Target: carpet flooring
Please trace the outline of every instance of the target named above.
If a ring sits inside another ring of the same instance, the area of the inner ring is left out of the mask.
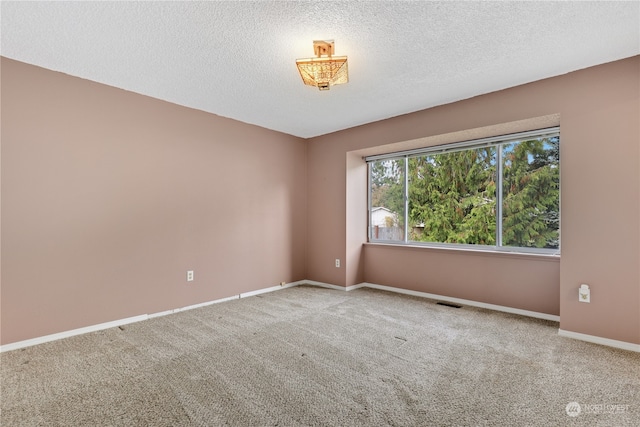
[[[640,354],[560,337],[557,323],[471,307],[451,308],[426,299],[364,288],[347,292],[308,286],[301,286],[240,299],[0,354],[0,425],[5,426],[569,426],[640,426]]]

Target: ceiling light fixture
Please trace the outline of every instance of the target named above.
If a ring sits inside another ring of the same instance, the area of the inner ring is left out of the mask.
[[[318,87],[319,90],[329,90],[331,86],[348,82],[347,56],[332,56],[334,53],[334,40],[327,40],[325,41],[313,41],[315,58],[297,59],[296,64],[304,84]]]

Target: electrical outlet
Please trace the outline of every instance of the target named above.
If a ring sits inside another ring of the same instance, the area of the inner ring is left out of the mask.
[[[579,289],[579,302],[590,303],[590,290],[589,285],[585,284],[581,284],[580,288]]]
[[[286,284],[286,282],[282,281],[284,282],[280,282],[280,286],[285,286]]]
[[[338,268],[339,268],[341,264],[340,259],[336,259],[335,262],[335,267]]]
[[[189,270],[188,272],[187,270],[187,282],[195,281],[194,280],[194,272],[193,270]]]

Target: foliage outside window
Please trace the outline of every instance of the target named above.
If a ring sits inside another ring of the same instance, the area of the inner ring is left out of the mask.
[[[479,248],[550,253],[558,253],[560,246],[560,197],[559,128],[544,130],[432,148],[369,158],[369,241],[438,245],[468,245]]]

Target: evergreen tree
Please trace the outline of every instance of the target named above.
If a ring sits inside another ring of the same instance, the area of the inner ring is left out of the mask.
[[[392,226],[404,227],[404,196],[405,192],[404,187],[404,159],[395,159],[391,160],[383,160],[370,163],[371,173],[371,203],[372,207],[384,207],[390,210],[396,214],[397,223]]]
[[[529,140],[503,146],[504,167],[503,178],[503,244],[507,246],[549,248],[557,248],[559,244],[559,137]]]
[[[490,245],[496,245],[497,150],[502,150],[502,244],[506,246],[522,247],[559,248],[559,136],[548,138],[538,138],[490,147],[462,150],[447,153],[408,157],[409,239],[415,241]],[[396,214],[398,222],[395,226],[404,227],[404,159],[373,161],[371,167],[372,206],[386,207]]]
[[[411,240],[451,243],[481,244],[490,245],[495,244],[495,148],[482,148],[428,156],[413,157],[409,159],[409,211],[410,225],[415,229],[424,223],[424,230],[421,234],[417,232],[411,232]]]

